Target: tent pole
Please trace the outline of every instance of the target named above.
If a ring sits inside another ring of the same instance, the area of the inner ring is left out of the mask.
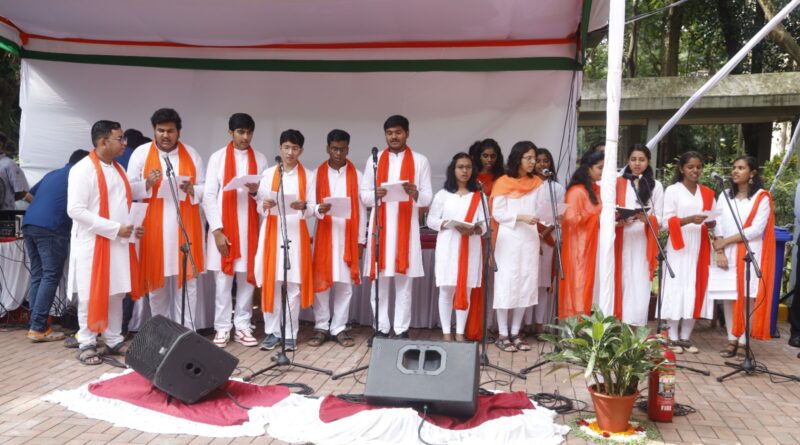
[[[665,124],[661,129],[647,144],[647,148],[654,149],[660,141],[683,117],[695,104],[700,99],[720,81],[724,78],[740,63],[743,58],[747,56],[753,47],[763,40],[784,18],[800,5],[800,0],[793,0],[777,14],[749,41],[740,49],[734,57],[730,60],[696,92],[687,101]]]
[[[785,169],[793,153],[797,143],[798,133],[798,127],[800,127],[800,121],[798,121],[796,125],[794,125],[792,137],[783,159],[775,176],[769,190],[771,194],[778,182],[779,177],[781,176]]]
[[[605,259],[597,264],[597,274],[595,279],[599,279],[599,293],[597,301],[605,314],[613,314],[614,300],[614,262],[604,260],[613,257],[614,253],[617,162],[619,126],[619,115],[625,18],[625,0],[611,0],[609,7],[609,26],[608,49],[606,130],[605,161],[601,181],[601,193],[602,209],[600,219],[600,231],[598,241],[598,258]]]

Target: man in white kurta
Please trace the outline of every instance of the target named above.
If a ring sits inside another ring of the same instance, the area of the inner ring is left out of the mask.
[[[178,149],[181,125],[180,117],[173,109],[158,109],[151,118],[154,130],[154,140],[138,147],[130,157],[127,172],[134,198],[138,200],[149,198],[151,194],[151,189],[158,180],[162,181],[159,187],[159,199],[163,199],[163,224],[161,232],[163,240],[164,287],[150,291],[149,299],[152,316],[161,315],[180,323],[182,312],[179,267],[181,256],[180,246],[184,243],[179,229],[175,202],[166,178],[167,166],[164,158],[168,157],[180,189],[176,193],[183,192],[190,196],[192,206],[199,206],[203,196],[203,188],[205,180],[205,168],[203,160],[195,149],[188,145],[184,145],[195,167],[196,173],[195,183],[180,182],[179,173],[181,169]],[[195,278],[187,280],[187,296],[184,326],[194,330],[197,302],[197,284]],[[156,149],[161,168],[149,172],[145,177],[146,162],[152,148]],[[202,262],[205,258],[194,258],[195,263]]]
[[[280,149],[283,168],[283,193],[277,196],[272,190],[273,181],[280,173],[278,165],[271,167],[265,171],[258,190],[258,208],[266,217],[261,226],[255,262],[255,272],[257,284],[263,287],[271,284],[265,282],[263,271],[264,255],[275,255],[275,270],[273,311],[269,312],[264,308],[264,330],[267,336],[261,344],[261,349],[268,350],[274,349],[283,340],[280,327],[281,318],[285,315],[285,350],[295,350],[298,331],[301,294],[301,285],[313,286],[313,282],[303,283],[301,271],[301,220],[313,217],[316,211],[312,186],[314,170],[305,170],[306,180],[306,201],[300,200],[300,170],[304,168],[298,160],[303,150],[304,137],[298,130],[286,130],[280,136]],[[286,276],[287,290],[287,307],[289,314],[284,314],[281,296],[281,286],[284,279],[284,252],[282,248],[284,240],[279,209],[283,212],[284,204],[277,201],[285,195],[286,231],[289,241],[289,269]],[[276,243],[270,247],[274,252],[265,252],[266,220],[270,215],[277,215],[278,222]]]
[[[348,221],[358,221],[358,230],[357,242],[360,250],[366,244],[366,210],[359,197],[359,188],[363,178],[361,174],[348,160],[350,135],[342,130],[333,130],[328,134],[326,150],[330,158],[317,169],[312,188],[315,192],[315,200],[318,204],[317,217],[323,220],[331,209],[331,204],[321,202],[325,197],[316,195],[317,183],[321,169],[326,169],[329,192],[328,198],[348,198],[348,170],[356,174],[355,182],[356,186],[353,198],[357,201],[358,214],[347,218],[330,215],[331,226],[330,245],[324,246],[319,245],[319,237],[315,237],[315,259],[317,254],[317,249],[330,249],[330,287],[316,292],[314,304],[315,330],[314,336],[309,340],[309,345],[318,346],[323,343],[331,336],[342,346],[352,347],[354,342],[345,331],[352,294],[353,279],[351,275],[351,268],[345,260],[345,252],[346,230]],[[353,261],[358,265],[360,259],[357,251]],[[315,229],[320,230],[320,223]],[[331,294],[333,294],[333,301],[331,304]],[[321,272],[315,269],[316,275]]]
[[[397,338],[408,338],[408,330],[411,318],[411,291],[413,278],[424,276],[421,247],[419,223],[419,208],[429,206],[432,200],[431,177],[429,160],[423,155],[410,149],[406,144],[409,134],[409,123],[405,117],[396,115],[388,118],[384,125],[385,136],[388,147],[380,152],[376,158],[380,159],[385,153],[388,157],[388,178],[386,183],[401,182],[401,169],[406,152],[413,155],[414,181],[403,181],[403,191],[412,198],[412,206],[408,252],[408,268],[403,274],[395,270],[395,263],[398,253],[398,202],[381,202],[386,210],[386,225],[380,229],[386,232],[386,244],[379,247],[385,254],[385,269],[379,272],[379,290],[378,331],[375,336],[387,337],[391,327],[388,313],[389,281],[393,279],[395,287],[395,308],[393,328]],[[361,200],[368,207],[374,207],[375,201],[373,159],[371,155],[366,162],[361,189]],[[369,276],[372,262],[372,238],[367,245],[364,272],[365,276]],[[375,211],[372,211],[370,219],[368,233],[374,233]],[[378,184],[378,200],[386,196],[387,189]],[[376,286],[372,285],[371,299],[374,315],[376,302],[375,296]]]
[[[73,219],[68,285],[68,294],[78,293],[78,319],[80,328],[77,337],[81,351],[80,359],[83,363],[93,365],[101,362],[95,351],[97,333],[88,328],[89,303],[96,236],[110,239],[109,283],[108,296],[108,326],[102,334],[107,347],[117,351],[124,339],[121,334],[122,314],[122,301],[125,294],[131,290],[129,239],[135,235],[133,226],[126,224],[128,213],[125,179],[115,167],[113,159],[125,149],[123,133],[118,123],[101,121],[94,125],[92,131],[95,147],[106,182],[109,210],[108,219],[100,216],[100,194],[96,169],[90,157],[85,157],[70,170],[68,182],[67,214]]]
[[[228,146],[222,148],[210,156],[204,190],[203,207],[209,228],[208,232],[206,266],[208,270],[215,271],[216,294],[215,299],[214,326],[216,333],[213,343],[221,348],[227,345],[232,327],[235,327],[234,340],[245,346],[256,346],[258,341],[253,337],[251,328],[253,285],[248,280],[248,273],[252,274],[254,265],[249,262],[249,214],[248,209],[251,201],[255,204],[259,181],[254,181],[236,190],[236,201],[237,229],[240,256],[233,261],[233,274],[223,273],[222,258],[230,255],[231,241],[231,234],[226,232],[223,227],[225,174],[227,155],[230,147],[233,154],[235,169],[234,178],[248,176],[250,155],[254,157],[257,175],[262,174],[267,166],[267,158],[250,146],[253,135],[255,122],[248,114],[236,113],[229,119],[229,132],[232,139]],[[235,276],[236,288],[235,308],[232,308],[232,289]],[[231,313],[233,309],[233,323],[231,323]]]

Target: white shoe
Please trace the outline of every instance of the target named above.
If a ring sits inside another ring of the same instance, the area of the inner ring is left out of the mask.
[[[251,330],[237,330],[235,334],[234,340],[244,346],[250,347],[257,346],[258,342],[252,334]]]
[[[216,331],[216,334],[213,340],[213,344],[221,348],[226,347],[228,342],[230,338],[230,331]]]

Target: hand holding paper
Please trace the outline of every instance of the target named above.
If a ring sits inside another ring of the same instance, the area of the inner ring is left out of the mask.
[[[708,217],[703,221],[705,222],[709,222],[716,221],[716,220],[722,213],[722,209],[719,209],[715,208],[710,210],[704,211],[699,214],[703,215]]]
[[[159,187],[157,197],[164,199],[171,199],[172,195],[170,184],[166,182],[174,179],[170,177],[164,177]],[[190,176],[177,176],[174,178],[179,201],[185,200],[186,194],[180,187],[183,183],[190,180]]]
[[[233,178],[230,182],[224,186],[223,191],[228,191],[232,190],[239,189],[247,191],[246,184],[258,184],[263,177],[263,175],[244,175]]]
[[[381,185],[387,192],[383,198],[383,202],[399,202],[408,200],[409,196],[405,191],[403,184],[407,181],[398,181],[394,182],[386,182]]]
[[[323,199],[323,203],[331,204],[331,208],[327,215],[338,218],[349,219],[351,216],[351,203],[349,197],[328,197]]]
[[[141,203],[135,202],[131,204],[125,224],[131,225],[136,228],[142,227],[143,221],[146,215],[148,204],[146,203]],[[136,241],[136,237],[131,236],[128,241],[132,243]]]

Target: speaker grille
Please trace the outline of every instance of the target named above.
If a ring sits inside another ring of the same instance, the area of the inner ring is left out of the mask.
[[[155,379],[158,368],[165,356],[180,338],[190,332],[190,330],[159,315],[154,317],[142,327],[133,339],[126,355],[126,364],[151,381]]]

